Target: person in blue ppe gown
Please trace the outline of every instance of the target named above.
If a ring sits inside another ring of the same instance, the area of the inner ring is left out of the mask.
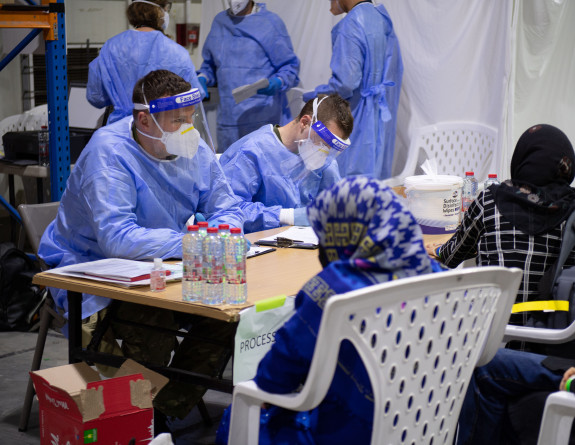
[[[371,1],[349,0],[331,0],[331,12],[335,15],[348,13],[332,30],[332,56],[330,66],[333,73],[327,84],[319,85],[314,91],[303,94],[303,99],[307,100],[321,93],[337,93],[350,102],[355,121],[354,130],[351,136],[352,146],[338,160],[341,175],[367,174],[380,179],[385,179],[391,176],[395,141],[397,113],[403,73],[403,67],[398,40],[393,29],[392,21],[383,5],[374,5]]]
[[[305,380],[311,364],[325,301],[331,296],[383,282],[432,272],[432,261],[425,251],[421,230],[412,215],[392,190],[381,181],[362,175],[343,179],[330,188],[321,192],[308,208],[308,218],[319,240],[319,257],[324,269],[306,283],[296,296],[295,313],[277,332],[272,347],[259,364],[255,381],[260,388],[271,393],[284,394],[295,392]],[[259,444],[370,444],[374,413],[373,392],[369,377],[360,357],[350,342],[344,342],[341,346],[336,370],[327,395],[320,405],[311,411],[295,412],[272,406],[262,409]],[[227,443],[229,427],[229,407],[217,431],[216,444]],[[333,237],[334,226],[342,234],[355,234],[348,237]]]
[[[243,214],[212,149],[206,144],[195,127],[201,127],[203,115],[200,92],[179,76],[166,70],[156,70],[147,75],[134,86],[134,111],[132,115],[96,131],[82,152],[67,182],[56,219],[47,228],[40,242],[39,255],[51,268],[107,258],[139,260],[182,258],[182,240],[191,216],[200,211],[211,222],[217,221],[242,228]],[[131,327],[114,325],[99,351],[110,352],[151,363],[167,365],[177,343],[174,336]],[[171,311],[117,301],[119,318],[180,329]],[[82,302],[83,334],[84,346],[91,340],[93,329],[99,325],[111,300],[103,297],[84,294]],[[161,407],[167,415],[184,417],[205,391],[203,387],[197,391],[173,391],[186,400],[179,401],[173,397],[163,397],[165,405]],[[232,323],[210,324],[210,320],[199,323],[207,336],[214,335],[216,339],[231,339],[235,329]],[[216,361],[221,351],[213,351],[213,357],[206,359],[206,353],[184,355],[188,358],[196,357],[199,363],[185,363],[179,367],[192,370],[202,366],[205,373],[218,374],[204,369],[210,360]],[[51,289],[52,295],[58,307],[67,313],[67,294],[65,290]],[[116,337],[122,339],[121,351],[117,351]],[[163,389],[154,404],[161,403]]]
[[[298,117],[285,126],[267,124],[231,145],[221,157],[220,162],[235,194],[244,200],[241,206],[246,217],[244,228],[246,233],[274,228],[283,225],[308,225],[305,208],[315,197],[318,193],[341,179],[335,157],[329,157],[330,144],[335,138],[348,145],[346,141],[353,129],[353,119],[348,102],[337,95],[323,96],[309,101],[302,109]],[[333,136],[326,138],[328,142],[320,138],[312,126],[318,122],[323,123]],[[311,135],[320,143],[307,150],[303,147],[314,140]]]
[[[111,38],[103,45],[97,58],[90,63],[86,96],[88,101],[97,108],[113,106],[113,110],[108,118],[107,123],[112,123],[132,114],[133,105],[131,99],[133,88],[137,81],[151,71],[165,69],[175,73],[192,84],[193,88],[200,88],[196,73],[196,69],[187,50],[164,34],[168,26],[171,3],[164,0],[134,0],[127,9],[127,15],[130,25],[135,28],[123,32]]]
[[[234,142],[268,123],[284,125],[292,119],[285,92],[299,83],[299,75],[300,62],[293,50],[292,44],[285,25],[279,16],[267,10],[264,3],[255,3],[251,0],[228,0],[230,5],[229,9],[218,14],[215,18],[202,50],[203,62],[198,72],[199,80],[208,87],[217,85],[220,99],[217,111],[217,140],[218,152],[223,152]],[[262,79],[269,79],[269,86],[258,90],[256,94],[236,104],[231,91],[235,88],[253,83]]]

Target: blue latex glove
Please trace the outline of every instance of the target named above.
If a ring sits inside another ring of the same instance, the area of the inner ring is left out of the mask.
[[[299,226],[309,226],[310,224],[307,217],[307,209],[304,207],[300,208],[295,208],[294,211],[294,225]]]
[[[208,92],[208,90],[207,81],[205,77],[199,75],[198,80],[205,94],[205,98],[206,100],[209,99],[210,95]]]
[[[303,94],[302,99],[303,101],[307,103],[310,100],[314,99],[317,95],[315,91],[316,90],[312,90]]]
[[[206,220],[206,219],[203,214],[199,213],[197,213],[193,216],[195,216],[195,224],[197,224],[199,222],[205,222]]]
[[[272,77],[268,79],[269,83],[268,87],[257,90],[257,93],[269,96],[273,96],[274,95],[281,90],[282,85],[282,81],[277,77]]]

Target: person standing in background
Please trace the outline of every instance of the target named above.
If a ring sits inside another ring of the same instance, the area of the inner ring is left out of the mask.
[[[136,82],[150,72],[160,69],[171,71],[191,83],[193,88],[199,88],[203,92],[198,81],[195,67],[186,49],[163,34],[168,27],[171,2],[164,0],[133,0],[126,12],[130,25],[136,29],[127,30],[109,39],[100,50],[99,56],[90,63],[86,97],[94,107],[101,108],[112,105],[114,109],[108,118],[107,125],[133,113],[132,93]]]
[[[292,43],[284,23],[279,16],[267,10],[264,3],[256,3],[251,0],[226,0],[231,8],[218,14],[215,18],[202,50],[203,62],[197,75],[207,94],[207,87],[217,85],[220,98],[217,113],[217,138],[218,152],[224,152],[233,142],[267,124],[277,124],[284,125],[291,121],[291,114],[285,92],[299,83],[299,75],[300,62],[293,50]],[[253,83],[263,78],[268,79],[269,87],[258,90],[257,94],[237,104],[232,95],[232,89]]]
[[[314,90],[303,95],[303,100],[306,101],[322,93],[336,93],[350,102],[354,120],[354,131],[350,137],[353,145],[337,159],[342,176],[365,174],[381,179],[389,178],[391,174],[395,141],[397,112],[403,73],[403,67],[398,40],[393,29],[392,21],[383,5],[375,6],[371,1],[351,0],[331,0],[331,11],[333,15],[347,14],[332,30],[332,55],[331,62],[332,76],[327,84],[319,85]]]

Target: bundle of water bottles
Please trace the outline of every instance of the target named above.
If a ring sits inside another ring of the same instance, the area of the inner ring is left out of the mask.
[[[208,227],[208,222],[199,222],[198,224],[188,226],[188,232],[183,238],[183,259],[182,300],[192,302],[198,302],[211,305],[224,304],[244,304],[247,298],[246,267],[247,242],[239,228],[231,228],[226,224],[221,224],[217,227]]]
[[[477,196],[478,192],[478,182],[474,175],[474,171],[466,171],[465,176],[463,181],[462,200],[462,204],[461,208],[463,212],[467,211],[469,207],[473,201]],[[487,189],[491,185],[500,183],[498,179],[497,174],[488,174],[488,178],[484,184],[484,189]]]

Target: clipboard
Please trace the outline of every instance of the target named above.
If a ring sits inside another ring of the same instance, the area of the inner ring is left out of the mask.
[[[266,246],[272,246],[280,248],[318,249],[319,245],[319,241],[312,228],[310,227],[293,226],[286,230],[276,235],[258,240],[255,244]]]

